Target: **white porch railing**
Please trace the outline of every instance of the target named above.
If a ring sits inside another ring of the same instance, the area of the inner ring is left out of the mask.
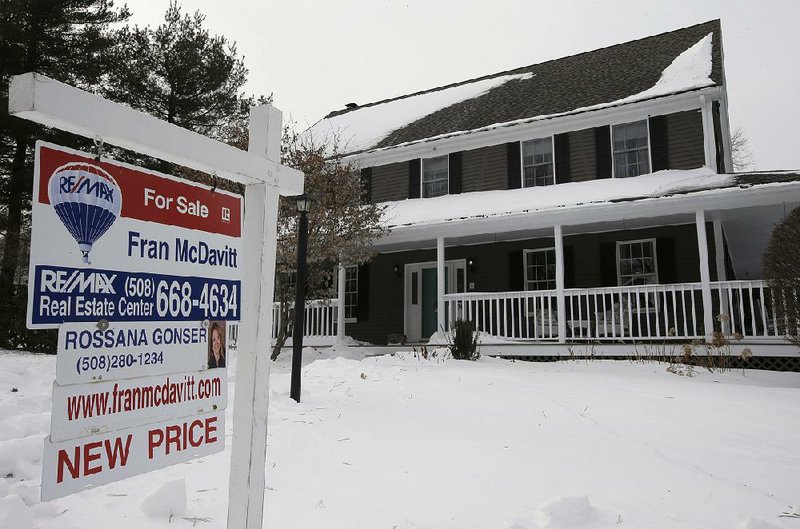
[[[336,337],[337,333],[338,309],[336,299],[329,299],[325,300],[312,300],[306,301],[305,306],[304,331],[303,336],[309,338],[329,338]],[[273,303],[273,314],[272,337],[275,338],[281,321],[280,307],[280,303]],[[292,328],[287,336],[292,337]]]
[[[494,336],[517,339],[553,340],[558,338],[557,302],[555,289],[534,291],[486,293],[467,293],[449,294],[445,296],[445,307],[449,322],[456,319],[466,319],[475,323],[476,329]]]
[[[797,292],[792,295],[792,299],[787,299],[787,293],[775,296],[765,281],[731,281],[715,282],[711,284],[715,314],[726,314],[721,320],[722,330],[727,334],[740,334],[745,337],[772,338],[780,338],[788,334],[797,334],[800,321],[791,321],[786,317],[775,316],[788,312],[780,308],[798,304]]]
[[[570,289],[564,291],[566,341],[601,341],[675,339],[691,340],[702,338],[708,334],[704,328],[704,309],[701,283],[674,284]],[[500,338],[535,340],[558,340],[558,315],[555,290],[517,292],[448,294],[444,297],[449,321],[459,318],[473,321],[478,330]],[[712,299],[711,308],[715,328],[731,335],[738,333],[745,339],[780,339],[789,330],[797,328],[798,322],[776,321],[775,315],[779,304],[786,301],[774,300],[765,281],[728,281],[711,283]]]

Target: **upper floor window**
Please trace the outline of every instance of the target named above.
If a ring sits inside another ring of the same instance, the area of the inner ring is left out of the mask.
[[[614,176],[618,178],[634,177],[650,172],[650,166],[648,142],[648,120],[643,120],[635,122],[612,126],[612,135],[614,170]]]
[[[656,249],[656,239],[645,239],[644,240],[622,241],[617,242],[618,270],[618,284],[622,286],[635,285],[658,284]]]
[[[553,152],[552,137],[538,139],[522,142],[523,171],[524,179],[524,187],[551,185],[555,183],[553,160]]]
[[[556,273],[555,248],[544,248],[546,249],[528,250],[524,250],[525,268],[525,290],[547,290],[556,288]]]
[[[441,156],[422,160],[422,197],[434,197],[448,194],[449,174],[449,157],[445,155]]]

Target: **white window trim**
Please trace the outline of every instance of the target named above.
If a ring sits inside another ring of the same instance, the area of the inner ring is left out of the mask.
[[[425,184],[424,177],[425,173],[424,168],[425,161],[431,159],[445,157],[447,161],[447,193],[444,195],[450,195],[449,189],[450,175],[449,159],[450,157],[448,153],[443,155],[438,155],[426,158],[422,158],[420,161],[420,198],[436,198],[434,197],[428,197],[424,195]],[[437,195],[440,196],[445,196],[443,195]]]
[[[527,255],[533,253],[551,251],[555,252],[555,247],[547,247],[531,249],[523,249],[523,263],[524,277],[523,290],[528,291],[527,287],[529,282],[528,278],[528,274]],[[555,283],[556,278],[552,279]],[[543,289],[546,290],[555,290],[553,289]],[[558,264],[556,261],[556,267]]]
[[[659,284],[659,277],[656,238],[647,238],[643,239],[627,240],[620,241],[616,241],[616,258],[617,280],[617,285],[622,286],[621,280],[620,257],[620,246],[623,244],[629,244],[649,242],[652,243],[654,266],[654,271],[656,279],[656,284]]]
[[[612,169],[612,178],[617,178],[616,173],[616,165],[614,153],[614,138],[613,133],[614,127],[632,124],[641,121],[645,121],[647,129],[647,145],[648,155],[649,173],[644,174],[649,174],[653,173],[652,154],[652,144],[650,134],[650,114],[642,119],[639,119],[616,123],[612,123],[609,128],[611,149]]]
[[[552,185],[558,184],[558,178],[555,161],[556,157],[554,139],[554,135],[545,135],[543,136],[520,141],[520,147],[519,151],[520,161],[520,172],[521,188],[526,188],[525,183],[524,171],[525,167],[524,160],[524,151],[523,144],[532,141],[545,139],[549,137],[551,142],[551,146],[553,171],[553,179],[554,181]],[[536,187],[535,184],[532,186],[527,187]],[[612,148],[612,156],[613,154],[613,146]]]
[[[356,269],[356,276],[355,274],[356,282],[356,308],[358,304],[358,269],[357,265],[348,265],[344,267],[345,269],[345,288],[346,290],[347,276],[347,269]],[[338,292],[338,274],[334,269],[333,279],[334,277],[334,291]],[[357,323],[358,318],[354,318],[344,318],[345,323]],[[345,300],[345,312],[346,310],[346,298]],[[345,289],[345,297],[347,293]]]

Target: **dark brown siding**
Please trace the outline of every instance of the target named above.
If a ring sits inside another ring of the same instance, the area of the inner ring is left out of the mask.
[[[502,145],[487,147],[463,152],[462,192],[494,190],[507,189],[507,150],[506,145]]]
[[[699,110],[693,110],[666,115],[670,169],[692,169],[701,167],[705,164],[703,137],[702,118]]]
[[[570,164],[571,181],[575,182],[591,180],[595,179],[596,167],[595,156],[594,129],[586,129],[584,130],[569,132]]]
[[[408,198],[408,185],[409,179],[408,162],[401,162],[380,166],[372,167],[371,187],[371,192],[372,200],[377,203],[386,201],[403,200]]]
[[[571,280],[568,287],[587,288],[602,286],[601,249],[619,241],[654,238],[660,246],[665,239],[669,241],[668,247],[675,252],[670,261],[674,261],[674,268],[671,274],[659,271],[660,276],[668,276],[675,282],[695,282],[700,281],[696,231],[694,224],[569,236],[564,239],[565,250],[573,269],[565,271],[565,276]],[[346,334],[357,339],[384,345],[389,334],[402,334],[404,323],[404,265],[412,263],[436,261],[435,249],[377,255],[370,265],[369,286],[369,320],[347,325]],[[481,245],[449,247],[445,251],[446,260],[471,259],[475,262],[474,270],[467,270],[467,291],[484,292],[506,291],[510,289],[509,260],[510,255],[521,258],[521,250],[553,247],[553,238],[536,239]],[[712,281],[716,280],[712,225],[708,223],[707,230]],[[395,264],[400,272],[399,277],[393,270]]]

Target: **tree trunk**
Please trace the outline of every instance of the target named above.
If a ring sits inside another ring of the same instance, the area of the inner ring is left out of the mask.
[[[277,330],[277,334],[271,356],[271,360],[276,360],[280,354],[281,350],[289,336],[290,328],[293,318],[293,303],[285,299],[280,302],[279,315],[280,319]]]
[[[9,344],[9,332],[12,327],[11,323],[18,315],[13,313],[17,305],[15,301],[16,292],[14,281],[17,271],[20,253],[20,235],[22,223],[22,216],[26,186],[29,180],[26,169],[26,157],[29,140],[27,135],[17,135],[15,139],[16,145],[11,170],[7,222],[3,255],[0,264],[0,319],[3,323],[0,327],[0,346],[9,347],[15,344]]]

